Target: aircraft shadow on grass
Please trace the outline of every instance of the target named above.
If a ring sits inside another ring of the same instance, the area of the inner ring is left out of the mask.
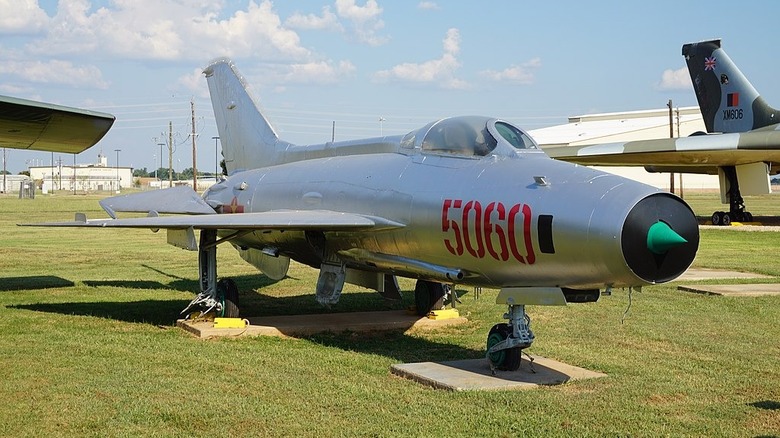
[[[68,280],[55,276],[28,276],[26,277],[9,277],[3,278],[0,282],[0,292],[13,291],[30,290],[71,287],[75,284]]]
[[[261,293],[262,289],[277,282],[262,275],[247,275],[234,278],[239,287],[242,315],[271,316],[352,312],[402,309],[413,302],[413,291],[402,292],[402,301],[385,301],[374,292],[356,293],[345,293],[337,307],[325,308],[316,303],[312,291],[307,290],[296,296],[276,297]],[[351,351],[388,357],[402,362],[464,359],[484,357],[484,351],[473,350],[448,343],[440,343],[404,334],[409,327],[399,327],[398,329],[379,332],[326,332],[302,337],[316,344]],[[69,302],[65,303],[39,303],[8,306],[12,308],[67,315],[76,315],[110,319],[132,323],[142,323],[160,326],[172,326],[179,317],[179,312],[188,304],[188,300],[169,299],[164,300]],[[128,280],[84,281],[88,285],[94,287],[111,287],[159,290],[180,290],[193,291],[197,289],[197,281],[175,278],[169,283]],[[465,291],[459,290],[459,295],[463,295]]]
[[[42,312],[103,318],[133,323],[146,323],[155,325],[168,326],[175,322],[172,316],[177,314],[187,304],[187,300],[143,300],[139,301],[130,301],[118,302],[112,301],[52,303],[38,303],[8,306],[9,308],[22,309]]]
[[[756,408],[775,411],[780,410],[780,402],[771,400],[766,400],[750,403],[748,405]]]

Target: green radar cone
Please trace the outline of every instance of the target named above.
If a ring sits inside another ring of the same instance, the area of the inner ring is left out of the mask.
[[[665,253],[669,250],[680,245],[687,243],[688,241],[677,233],[666,223],[662,221],[658,221],[648,229],[647,238],[647,247],[652,253],[660,255]]]

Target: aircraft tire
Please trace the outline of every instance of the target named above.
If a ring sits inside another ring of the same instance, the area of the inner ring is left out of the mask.
[[[721,224],[723,217],[723,212],[714,212],[711,217],[711,219],[712,225],[716,225],[716,226]]]
[[[488,355],[488,359],[496,369],[507,371],[515,371],[519,368],[521,360],[521,348],[517,347],[503,350]],[[508,323],[500,323],[493,326],[490,331],[487,338],[487,348],[489,350],[493,346],[506,339],[511,335],[512,330]]]
[[[228,318],[235,318],[239,317],[239,299],[238,288],[234,280],[228,278],[220,279],[217,284],[217,291],[218,299],[221,301],[223,309],[220,316]]]
[[[732,219],[730,213],[723,212],[722,218],[721,225],[725,226],[729,226],[731,223]]]
[[[422,280],[418,280],[416,284],[414,293],[415,299],[415,305],[417,316],[425,316],[432,310],[438,310],[443,308],[443,301],[445,293],[445,285],[439,283]]]

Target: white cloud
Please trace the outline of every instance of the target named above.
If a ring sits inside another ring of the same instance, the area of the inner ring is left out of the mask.
[[[308,83],[325,84],[336,83],[352,76],[356,68],[350,61],[340,61],[337,65],[330,61],[321,61],[319,62],[313,62],[302,64],[295,64],[290,67],[290,71],[285,75],[283,83]]]
[[[47,15],[38,5],[37,0],[0,0],[0,30],[0,34],[34,34],[40,32],[47,26],[49,19]]]
[[[417,5],[418,9],[427,10],[437,10],[441,8],[435,3],[436,2],[431,1],[422,1]]]
[[[456,78],[455,73],[461,65],[457,57],[460,49],[460,35],[458,29],[450,28],[443,41],[443,53],[441,58],[419,63],[405,63],[397,65],[390,69],[374,73],[374,79],[381,82],[391,80],[426,83],[437,83],[441,88],[460,89],[468,88],[468,84],[464,81]]]
[[[286,19],[284,23],[288,27],[296,29],[315,30],[328,30],[332,31],[343,32],[343,27],[339,21],[337,16],[331,10],[329,6],[322,7],[322,15],[308,14],[309,15],[294,14]]]
[[[136,59],[184,60],[201,60],[218,56],[265,58],[285,61],[306,61],[313,55],[302,45],[296,32],[285,27],[269,0],[263,0],[259,4],[251,0],[245,10],[239,10],[229,17],[221,20],[217,17],[223,6],[209,2],[150,0],[114,0],[111,9],[103,7],[91,13],[88,0],[61,0],[56,15],[52,20],[45,38],[31,43],[30,49],[37,54],[69,54],[92,53]]]
[[[692,88],[691,80],[686,66],[677,70],[668,69],[663,71],[661,80],[657,85],[658,90],[688,90]]]
[[[336,12],[338,16],[349,21],[355,35],[360,42],[375,46],[383,44],[388,41],[387,37],[378,36],[377,32],[384,28],[384,23],[380,18],[383,11],[375,0],[367,0],[364,6],[360,6],[356,5],[356,0],[336,0]]]
[[[185,90],[190,94],[200,97],[207,98],[210,96],[206,82],[205,77],[201,68],[195,68],[189,73],[178,78],[175,85],[177,87]]]
[[[84,65],[74,66],[71,62],[55,60],[46,62],[36,61],[31,62],[17,61],[7,61],[0,64],[0,74],[17,76],[29,82],[62,84],[85,88],[95,88],[104,89],[108,88],[108,83],[103,80],[101,71],[96,66]]]
[[[534,79],[534,71],[541,66],[541,61],[539,57],[533,58],[527,62],[520,65],[513,65],[501,71],[487,70],[480,72],[480,75],[490,80],[494,81],[505,82],[524,85],[533,83]]]

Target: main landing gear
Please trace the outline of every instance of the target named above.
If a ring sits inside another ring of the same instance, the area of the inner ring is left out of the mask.
[[[452,290],[450,286],[445,284],[423,280],[417,280],[414,293],[416,314],[420,316],[425,316],[434,310],[439,310],[444,308],[444,299]]]
[[[733,221],[740,222],[753,222],[753,215],[745,210],[744,200],[741,195],[735,166],[725,166],[722,168],[729,185],[727,193],[729,200],[729,212],[717,211],[712,214],[711,221],[713,225],[718,225],[729,226]]]
[[[202,230],[200,235],[199,256],[199,278],[200,292],[181,313],[186,314],[195,307],[201,307],[201,314],[206,314],[213,311],[217,317],[235,318],[239,316],[239,298],[237,284],[231,279],[222,279],[217,282],[217,261],[216,256],[218,240],[216,230]]]

